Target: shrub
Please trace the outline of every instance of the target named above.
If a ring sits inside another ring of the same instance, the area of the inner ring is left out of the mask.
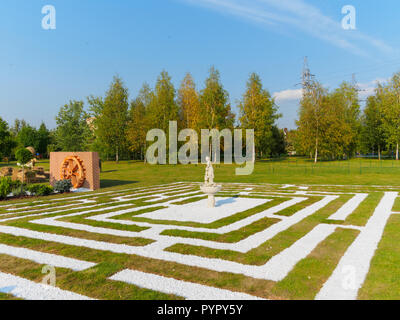
[[[15,157],[17,160],[21,165],[25,165],[32,160],[33,156],[31,152],[25,148],[19,148],[15,153]]]
[[[13,196],[16,197],[20,197],[25,196],[27,195],[24,189],[20,188],[15,188],[17,189],[13,189],[12,192]]]
[[[53,187],[43,184],[36,184],[29,186],[27,190],[33,195],[40,196],[47,196],[53,193],[54,191]]]
[[[60,180],[56,182],[54,186],[54,190],[59,193],[69,193],[72,188],[72,184],[70,180]]]
[[[13,181],[8,177],[2,177],[4,178],[0,178],[0,199],[5,199],[10,192],[12,191],[13,187]]]
[[[13,190],[17,188],[20,188],[21,186],[21,184],[24,189],[25,189],[27,185],[26,183],[23,183],[19,180],[13,180],[9,183],[11,183],[11,189]]]

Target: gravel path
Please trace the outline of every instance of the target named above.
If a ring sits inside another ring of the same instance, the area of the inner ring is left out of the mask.
[[[356,208],[368,197],[368,194],[357,194],[344,205],[335,213],[329,217],[329,219],[336,220],[340,220],[344,221],[349,215],[353,213]]]
[[[111,280],[120,281],[135,285],[140,287],[178,296],[183,297],[188,300],[264,300],[264,299],[243,293],[235,292],[184,281],[174,279],[147,273],[126,269],[116,274],[110,278]]]
[[[12,275],[4,273],[0,273],[0,288],[3,288],[3,292],[8,293],[16,297],[21,298],[27,300],[92,300],[85,296],[81,295],[68,291],[62,290],[58,288],[38,283],[25,279]]]
[[[357,299],[358,292],[364,282],[370,267],[370,263],[374,255],[382,236],[386,224],[391,214],[391,210],[398,194],[397,192],[386,192],[376,209],[373,215],[370,219],[365,227],[343,256],[333,273],[316,297],[317,300],[352,300]]]
[[[84,261],[51,254],[45,253],[24,248],[16,247],[0,244],[0,254],[3,254],[19,258],[24,259],[30,260],[40,264],[49,265],[56,267],[64,268],[69,269],[76,271],[80,271],[88,269],[96,265],[95,263],[88,262]]]

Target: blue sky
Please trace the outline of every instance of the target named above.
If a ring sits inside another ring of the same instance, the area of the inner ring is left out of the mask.
[[[1,0],[0,36],[2,40],[0,55],[0,117],[10,122],[17,118],[23,118],[37,127],[43,120],[50,128],[55,126],[55,117],[60,107],[71,99],[84,99],[89,95],[103,95],[116,73],[123,78],[133,98],[145,81],[153,86],[159,73],[164,69],[169,72],[177,87],[187,71],[192,73],[200,90],[203,86],[209,67],[213,65],[220,70],[224,86],[229,92],[232,105],[236,105],[245,89],[246,80],[251,72],[258,72],[266,88],[276,96],[283,118],[279,120],[279,126],[293,128],[297,115],[300,79],[304,55],[308,57],[311,70],[324,85],[333,88],[343,80],[351,81],[351,74],[355,72],[364,97],[373,90],[374,81],[385,79],[400,70],[399,20],[400,2],[395,0],[328,0],[154,0],[83,0]],[[342,7],[350,4],[356,8],[357,30],[345,30],[341,29]],[[42,30],[42,7],[49,4],[56,8],[56,30]]]

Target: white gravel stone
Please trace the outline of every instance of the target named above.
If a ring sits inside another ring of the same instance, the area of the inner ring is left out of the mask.
[[[6,292],[16,297],[21,298],[27,300],[91,300],[91,298],[55,287],[50,286],[35,282],[12,275],[4,273],[0,273],[0,288],[6,288]]]
[[[71,258],[69,258],[57,255],[45,253],[24,248],[16,247],[0,244],[0,254],[4,254],[23,259],[31,260],[40,264],[50,265],[54,267],[57,267],[69,269],[76,271],[80,271],[85,270],[92,267],[96,265],[95,263],[88,262]]]
[[[265,203],[271,199],[229,198],[218,197],[217,201],[227,201],[214,210],[207,209],[206,200],[180,205],[174,205],[179,199],[151,205],[153,201],[169,198],[168,193],[180,191],[188,200],[199,191],[188,191],[199,184],[176,183],[174,184],[101,193],[95,195],[108,194],[115,200],[121,201],[120,205],[113,207],[114,212],[102,214],[103,209],[96,204],[83,207],[81,212],[70,214],[63,214],[70,204],[59,206],[58,216],[30,221],[34,223],[110,235],[130,237],[141,237],[156,241],[148,246],[132,246],[78,238],[0,225],[0,233],[3,233],[99,250],[136,255],[159,260],[174,262],[215,271],[242,274],[253,278],[279,281],[285,278],[291,270],[338,227],[361,230],[361,234],[346,252],[336,269],[317,297],[321,299],[355,299],[369,269],[369,265],[381,236],[397,193],[386,193],[366,227],[362,227],[320,224],[298,241],[273,257],[263,266],[247,265],[230,261],[164,251],[168,247],[180,243],[217,249],[230,250],[245,253],[257,247],[321,209],[342,194],[352,194],[343,192],[330,192],[308,191],[308,187],[301,187],[293,185],[284,185],[283,189],[297,188],[286,193],[274,191],[252,193],[253,187],[258,188],[264,185],[238,184],[228,184],[226,190],[233,186],[244,196],[256,193],[259,197],[293,197],[290,200],[231,224],[216,229],[179,226],[173,225],[173,221],[189,221],[201,223],[210,223]],[[133,284],[146,288],[173,294],[191,299],[215,299],[231,299],[242,294],[196,284],[130,270],[124,270],[111,278]],[[172,229],[223,234],[240,229],[264,218],[276,218],[282,220],[267,228],[236,243],[224,243],[191,238],[166,236],[159,234],[167,229]],[[78,271],[93,267],[92,263],[0,244],[0,253],[31,260],[41,264],[46,264]],[[151,228],[140,232],[134,232],[67,222],[58,220],[61,217],[70,217],[97,212],[101,213],[86,219],[111,223],[142,226]],[[138,216],[159,220],[171,220],[171,224],[165,225],[154,223],[111,219],[115,216],[162,205],[168,208],[142,214]],[[367,194],[358,193],[329,218],[344,221],[366,198]],[[280,211],[319,194],[323,199],[297,212],[291,216],[279,216]],[[356,289],[343,291],[343,270],[350,265],[357,271]],[[149,205],[128,209],[123,202],[150,196],[158,199],[149,201]],[[94,202],[79,196],[64,199],[64,201],[80,199],[82,203]],[[33,207],[15,209],[16,214],[21,209],[31,212],[38,209]],[[14,286],[17,284],[4,285],[0,283],[0,287]],[[29,294],[25,292],[23,298],[29,298]],[[35,295],[47,297],[45,293]],[[0,207],[9,208],[8,204]],[[52,199],[58,202],[63,199]]]
[[[340,220],[344,221],[349,215],[353,213],[356,208],[368,197],[368,194],[356,194],[355,196],[346,203],[335,213],[329,217],[329,219],[336,220]]]
[[[364,282],[369,270],[370,264],[380,241],[386,224],[391,214],[391,210],[398,194],[397,192],[386,192],[366,226],[345,253],[331,276],[324,285],[316,297],[317,300],[352,300],[357,299],[358,292]]]
[[[168,208],[142,214],[137,216],[156,220],[166,220],[205,223],[210,223],[232,215],[255,207],[272,200],[264,199],[238,198],[216,198],[216,208],[211,208],[207,207],[207,199],[202,200],[182,205],[169,205]]]
[[[173,294],[184,298],[188,300],[265,300],[258,297],[243,293],[235,292],[184,281],[174,279],[147,273],[126,269],[116,274],[110,278],[111,280],[120,281],[135,285],[139,287],[153,290],[169,294]]]
[[[317,246],[321,242],[334,232],[336,228],[336,226],[322,224],[317,226],[305,236],[288,248],[271,258],[267,264],[268,268],[266,271],[270,280],[277,281],[283,280],[299,261],[307,257]]]

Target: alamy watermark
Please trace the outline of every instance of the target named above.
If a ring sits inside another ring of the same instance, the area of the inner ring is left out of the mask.
[[[41,23],[43,29],[46,30],[55,30],[56,28],[56,10],[54,6],[52,5],[47,5],[43,6],[41,11],[44,16]]]
[[[357,270],[354,266],[348,265],[347,265],[342,268],[342,276],[343,274],[342,283],[342,288],[345,290],[355,290],[357,289],[356,282],[356,278]]]
[[[42,280],[42,284],[51,286],[56,287],[56,270],[54,266],[46,265],[42,268],[42,274],[46,274]]]
[[[342,28],[345,30],[355,30],[356,28],[356,8],[352,5],[347,5],[342,7],[342,14],[345,15],[342,20]]]
[[[228,164],[234,163],[245,166],[236,169],[236,175],[250,175],[254,170],[255,153],[254,150],[254,130],[246,129],[245,148],[243,142],[243,129],[234,129],[232,135],[232,130],[226,129],[220,131],[216,129],[202,129],[200,134],[201,148],[200,154],[201,163],[205,164],[207,156],[211,158],[213,163],[217,164],[221,163],[221,143],[223,138],[223,163]],[[185,129],[178,132],[176,120],[169,122],[168,147],[168,154],[169,164],[198,164],[199,160],[199,135],[194,129]],[[151,164],[167,164],[167,135],[162,129],[152,129],[147,134],[146,141],[155,142],[147,149],[146,156],[147,162]],[[186,142],[178,150],[178,142]],[[243,157],[243,149],[245,149],[245,154]]]

